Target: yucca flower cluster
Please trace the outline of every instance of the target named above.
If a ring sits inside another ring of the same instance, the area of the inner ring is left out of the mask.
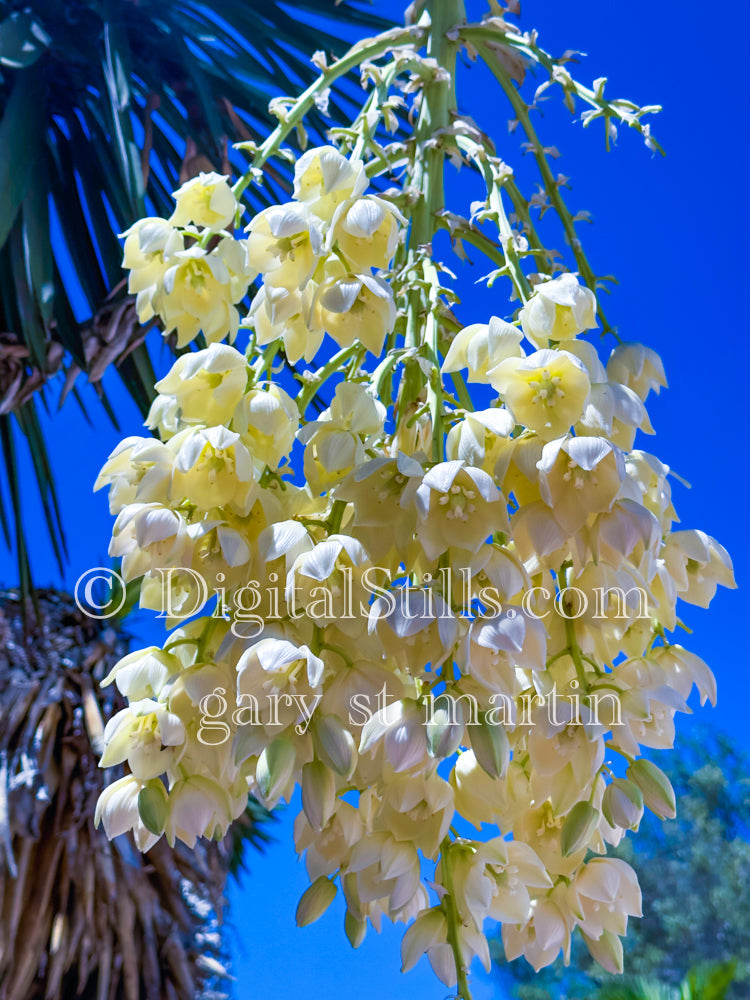
[[[637,432],[652,433],[645,403],[667,383],[658,354],[637,343],[620,343],[603,359],[587,333],[597,328],[596,296],[572,273],[538,274],[532,287],[519,282],[521,306],[513,323],[496,317],[458,330],[424,246],[406,248],[404,218],[387,199],[365,194],[365,161],[324,145],[296,161],[293,202],[258,214],[241,244],[244,274],[259,272],[263,283],[242,323],[254,331],[248,354],[220,342],[181,356],[161,382],[147,423],[160,437],[126,438],[100,473],[116,518],[111,550],[126,580],[141,580],[141,604],[167,612],[172,631],[164,645],[130,653],[109,675],[130,704],[107,724],[103,767],[127,761],[132,774],[106,789],[97,812],[110,836],[132,829],[138,846],[222,836],[253,794],[269,808],[302,788],[294,836],[312,882],[297,907],[300,925],[319,918],[341,889],[346,903],[345,930],[355,948],[384,917],[407,924],[402,950],[404,970],[426,953],[439,978],[468,997],[466,971],[474,955],[490,965],[485,920],[500,921],[507,959],[524,955],[537,970],[569,952],[576,929],[603,968],[619,972],[628,917],[640,915],[640,892],[631,867],[605,855],[650,810],[662,817],[674,816],[674,796],[666,776],[643,754],[673,744],[675,718],[695,686],[702,702],[716,700],[714,677],[705,662],[672,640],[679,599],[705,607],[719,584],[734,587],[730,558],[718,542],[698,530],[676,530],[668,465],[634,445]],[[177,287],[160,269],[175,256],[167,237],[148,264],[141,234],[207,220],[180,195],[172,223],[142,222],[127,237],[126,263],[139,286],[155,274],[143,301],[166,320]],[[295,399],[274,376],[273,360],[282,350],[288,361],[316,359],[327,331],[343,351],[303,381]],[[204,584],[219,597],[212,614],[179,623],[196,608]],[[232,298],[206,279],[204,317]],[[313,420],[307,414],[314,392],[328,392],[330,405]],[[237,209],[210,201],[219,226]],[[475,406],[461,373],[477,388]]]

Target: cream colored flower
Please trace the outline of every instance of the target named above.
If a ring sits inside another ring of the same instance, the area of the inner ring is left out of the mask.
[[[309,150],[300,157],[295,166],[294,185],[294,198],[303,203],[320,218],[326,222],[330,222],[338,206],[347,199],[360,197],[368,184],[362,161],[349,161],[332,146],[323,146]]]
[[[524,425],[546,440],[561,436],[581,417],[590,389],[589,378],[581,362],[567,351],[541,350],[523,359],[507,358],[487,374],[492,385],[502,396],[517,422]]]
[[[552,510],[556,520],[571,535],[582,527],[590,514],[607,511],[611,508],[625,477],[625,464],[621,452],[604,438],[587,436],[559,438],[546,444],[537,465],[540,471],[539,485],[542,497]]]
[[[704,608],[708,607],[715,594],[718,585],[732,589],[736,588],[731,558],[726,549],[712,537],[701,531],[694,529],[670,533],[666,539],[663,556],[680,597],[684,600]]]
[[[371,269],[377,270],[386,268],[393,257],[398,241],[400,226],[403,219],[392,204],[371,194],[340,204],[332,220],[329,241],[345,258],[352,272],[365,274]]]
[[[145,218],[138,221],[124,233],[123,267],[129,270],[128,281],[128,291],[136,296],[136,309],[140,322],[145,323],[155,316],[155,301],[171,258],[175,253],[184,250],[184,240],[181,234],[162,218]]]
[[[485,471],[466,465],[461,461],[439,463],[427,473],[417,491],[417,509],[418,513],[417,536],[428,558],[433,560],[450,548],[465,549],[476,553],[484,541],[498,531],[508,531],[508,517],[505,499]]]
[[[245,230],[249,233],[247,244],[250,265],[265,276],[266,281],[291,289],[302,289],[314,273],[322,252],[323,237],[321,223],[304,205],[292,202],[284,205],[269,207],[254,217]]]
[[[210,253],[196,245],[171,255],[163,279],[163,286],[155,301],[155,310],[163,321],[165,335],[177,331],[177,347],[183,347],[196,337],[202,331],[208,341],[216,341],[226,337],[233,339],[237,333],[239,318],[231,288],[231,278],[229,270],[216,253]]]
[[[128,437],[123,440],[111,454],[99,474],[94,485],[94,492],[109,485],[109,509],[111,514],[118,514],[126,505],[134,503],[164,503],[168,500],[173,456],[166,445],[152,438]]]
[[[163,429],[162,437],[168,437],[191,425],[216,425],[229,423],[246,387],[249,369],[245,357],[232,347],[222,344],[211,344],[208,349],[185,354],[177,359],[169,373],[154,386],[161,395],[153,403],[146,423],[148,427]],[[166,428],[164,424],[165,411],[171,415]],[[165,402],[165,397],[169,397],[170,405]]]
[[[108,554],[122,558],[121,573],[126,581],[136,579],[149,571],[160,567],[189,565],[192,558],[192,542],[186,521],[180,513],[156,503],[132,503],[122,509],[116,520]]]
[[[312,488],[318,493],[325,487],[341,481],[352,469],[365,461],[365,448],[367,443],[382,432],[386,414],[385,407],[359,383],[343,382],[337,386],[331,406],[321,414],[320,418],[303,426],[298,435],[301,442],[305,445],[304,464],[305,475]]]
[[[238,434],[222,426],[203,428],[191,428],[172,438],[169,444],[175,455],[172,488],[173,499],[178,503],[185,500],[206,511],[225,505],[232,505],[239,514],[247,515],[254,499],[255,475],[252,456]]]
[[[667,386],[662,360],[656,352],[638,343],[620,343],[613,351],[607,363],[607,374],[610,380],[623,384],[634,391],[641,400],[645,400],[650,392],[654,391],[658,394],[661,388]]]
[[[186,739],[185,727],[179,718],[167,710],[165,706],[149,698],[138,701],[133,701],[109,720],[104,730],[104,749],[100,762],[100,767],[108,767],[127,761],[132,772],[139,780],[146,781],[161,774],[176,762],[179,751]]]
[[[252,301],[248,316],[248,323],[255,331],[257,344],[261,347],[282,338],[287,359],[293,364],[303,358],[310,362],[321,345],[325,332],[323,325],[313,325],[313,303],[317,285],[309,281],[303,291],[291,290],[283,286],[264,284]]]
[[[564,273],[553,279],[543,282],[535,287],[533,295],[521,310],[520,319],[524,333],[537,347],[546,348],[551,340],[557,342],[573,339],[580,333],[596,327],[596,298],[591,290],[581,285],[572,273]]]
[[[232,223],[238,206],[235,196],[228,182],[228,175],[220,175],[214,172],[202,173],[187,181],[173,194],[176,204],[175,209],[169,221],[173,226],[187,226],[191,223],[214,232],[227,229]]]
[[[441,370],[446,373],[455,372],[467,367],[469,382],[489,382],[488,372],[508,357],[523,357],[524,353],[520,346],[522,335],[521,331],[499,318],[493,316],[487,324],[473,324],[462,329],[452,340]]]
[[[299,414],[296,405],[287,392],[273,382],[256,384],[240,398],[232,419],[232,428],[241,435],[242,440],[246,442],[257,465],[276,469],[290,455],[299,427]]]
[[[338,261],[327,269],[327,276],[318,289],[314,305],[312,322],[315,327],[322,327],[342,348],[359,341],[375,356],[381,353],[386,335],[393,329],[396,317],[396,307],[390,286],[381,278],[367,274],[348,274]]]

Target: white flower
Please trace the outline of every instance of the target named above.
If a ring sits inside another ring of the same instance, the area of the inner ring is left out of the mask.
[[[385,406],[360,384],[344,381],[337,386],[331,406],[321,414],[318,420],[307,423],[297,435],[305,446],[304,465],[305,475],[312,488],[319,492],[325,487],[340,481],[355,467],[364,463],[366,445],[382,431],[386,413]]]
[[[506,405],[517,421],[534,431],[546,440],[561,436],[582,416],[590,388],[590,381],[583,364],[567,351],[541,350],[524,359],[510,358],[503,361],[488,373],[491,384],[504,397]]]
[[[178,838],[192,848],[198,837],[217,838],[225,833],[231,821],[241,813],[247,801],[247,794],[233,798],[220,784],[206,777],[195,774],[185,779],[175,782],[169,793],[169,810],[165,833],[167,840],[172,847]]]
[[[391,703],[378,711],[364,724],[359,749],[360,754],[373,752],[382,741],[383,753],[395,772],[407,770],[425,761],[427,757],[427,747],[424,723],[424,713],[414,701],[397,701]]]
[[[149,698],[134,701],[114,715],[107,723],[104,733],[104,749],[100,762],[100,767],[109,767],[127,760],[133,774],[141,780],[146,781],[162,773],[175,762],[178,748],[185,744],[186,732],[182,721],[163,705]]]
[[[232,426],[248,444],[257,465],[275,469],[290,455],[299,427],[299,414],[296,404],[286,391],[274,382],[257,384],[241,397],[232,419]]]
[[[325,332],[321,325],[313,326],[312,310],[316,284],[312,281],[307,283],[303,291],[291,290],[281,285],[264,284],[252,301],[248,316],[248,323],[254,328],[258,345],[264,346],[278,339],[283,339],[285,353],[290,363],[294,364],[302,358],[310,362],[321,345]]]
[[[110,840],[132,829],[138,849],[143,852],[147,851],[159,840],[159,836],[148,831],[141,821],[138,808],[138,796],[145,785],[132,775],[127,775],[108,786],[103,790],[97,802],[94,820],[95,826],[103,825],[106,835]]]
[[[303,203],[320,218],[327,222],[331,221],[338,205],[351,198],[355,198],[362,194],[368,184],[362,161],[349,161],[332,146],[323,146],[310,149],[300,157],[295,166],[294,183],[294,198]]]
[[[136,503],[164,503],[168,498],[173,457],[166,445],[152,438],[145,438],[132,436],[124,439],[111,454],[99,474],[94,485],[95,492],[107,484],[109,488],[109,512],[117,515],[126,505]]]
[[[719,585],[732,589],[736,589],[731,558],[725,548],[713,538],[700,530],[688,530],[670,533],[666,540],[663,555],[679,595],[684,600],[704,608],[708,607]]]
[[[451,342],[441,370],[446,373],[456,372],[463,368],[468,368],[468,382],[489,382],[488,372],[508,357],[523,357],[523,351],[520,346],[522,335],[521,331],[497,317],[491,317],[489,324],[473,324],[462,329]]]
[[[532,296],[522,309],[520,315],[521,324],[525,335],[538,347],[547,347],[549,341],[565,341],[573,338],[578,334],[596,326],[596,298],[591,290],[581,285],[572,273],[564,273],[555,278],[537,285]]]
[[[169,442],[175,453],[172,491],[174,500],[178,502],[186,499],[204,511],[229,504],[234,506],[241,515],[248,513],[254,494],[255,472],[251,455],[238,434],[223,426],[190,428],[180,433]]]
[[[386,335],[393,329],[396,317],[396,307],[390,286],[381,278],[363,273],[349,274],[338,264],[328,268],[328,274],[318,289],[313,314],[313,324],[326,330],[341,347],[348,347],[357,340],[376,356],[381,353]]]
[[[145,323],[155,315],[155,301],[171,258],[175,253],[184,250],[184,240],[181,234],[164,219],[151,217],[139,220],[122,235],[126,237],[123,252],[123,267],[129,270],[128,281],[128,291],[136,296],[136,310],[141,323]]]
[[[187,226],[192,223],[198,226],[217,232],[228,228],[233,221],[237,207],[237,202],[228,180],[228,175],[220,175],[214,172],[202,173],[186,182],[172,194],[176,202],[176,207],[169,221],[174,226]]]
[[[604,438],[588,436],[562,438],[546,443],[537,466],[540,472],[539,485],[542,497],[551,509],[558,523],[571,534],[583,526],[590,514],[610,510],[625,476],[625,464],[621,452]]]
[[[247,361],[241,353],[228,345],[213,343],[208,349],[185,354],[178,358],[167,375],[154,385],[161,395],[154,401],[146,424],[153,429],[161,424],[157,416],[164,413],[164,396],[174,401],[174,415],[168,430],[172,434],[192,424],[215,425],[228,423],[246,387],[248,375]]]
[[[614,382],[622,383],[636,393],[641,400],[645,400],[652,389],[658,394],[661,387],[666,387],[667,383],[662,360],[656,352],[638,343],[620,343],[613,351],[607,363],[607,376]]]
[[[122,558],[121,572],[126,581],[133,580],[156,567],[189,565],[192,554],[192,542],[185,519],[177,512],[156,503],[133,503],[123,508],[115,523],[108,554]]]
[[[164,273],[162,286],[156,298],[154,307],[164,324],[165,336],[176,330],[178,347],[184,347],[202,331],[208,341],[217,341],[226,337],[233,339],[238,330],[239,314],[234,304],[244,293],[237,296],[233,292],[230,272],[216,251],[209,252],[194,244],[189,248],[172,254]],[[245,289],[250,279],[249,274]]]
[[[168,678],[180,669],[179,660],[154,645],[131,653],[120,659],[102,682],[102,686],[107,686],[114,681],[120,693],[132,701],[158,697]]]
[[[488,474],[461,461],[439,463],[427,473],[417,491],[417,507],[418,513],[417,536],[429,559],[434,559],[452,547],[477,552],[484,541],[495,532],[508,530],[508,519],[505,499]]]
[[[322,230],[320,222],[303,204],[293,203],[269,207],[254,217],[246,229],[249,234],[247,241],[249,262],[253,268],[264,275],[272,284],[291,289],[303,289],[314,272],[322,252]]]
[[[335,244],[346,259],[352,272],[365,273],[370,269],[386,268],[396,249],[399,233],[399,223],[404,221],[394,206],[379,197],[368,195],[340,204],[333,218],[329,238],[331,245]]]

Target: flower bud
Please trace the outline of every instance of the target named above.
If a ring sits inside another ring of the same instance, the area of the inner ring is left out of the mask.
[[[256,780],[260,794],[267,804],[275,801],[280,797],[293,774],[295,763],[295,752],[294,747],[290,741],[283,737],[276,737],[260,754],[256,770]]]
[[[142,822],[148,831],[156,835],[161,835],[164,831],[168,814],[168,792],[160,779],[152,779],[141,789],[138,795],[138,813]]]
[[[296,912],[296,922],[298,926],[302,927],[314,922],[320,918],[330,905],[337,893],[337,888],[334,882],[321,875],[305,892],[300,899]]]
[[[338,716],[333,715],[317,716],[313,730],[313,742],[317,754],[325,765],[342,776],[350,776],[356,766],[357,758],[357,752],[354,740],[350,732],[346,728]]]
[[[563,856],[567,857],[586,847],[598,825],[600,817],[598,812],[588,801],[579,801],[569,812],[564,822],[561,833],[561,848]]]
[[[350,910],[347,910],[344,922],[344,929],[351,946],[355,949],[359,948],[365,938],[367,925],[365,920],[358,919]]]
[[[608,972],[615,974],[623,974],[623,948],[621,939],[615,934],[605,929],[598,939],[594,939],[582,932],[582,936],[591,955],[598,964]]]
[[[430,756],[442,759],[451,756],[457,749],[461,741],[464,731],[464,725],[462,703],[455,701],[450,695],[441,695],[433,703],[426,726],[427,745]]]
[[[477,761],[486,773],[492,778],[499,778],[504,776],[510,760],[510,747],[505,725],[492,724],[487,721],[486,715],[482,714],[479,719],[479,725],[471,727],[471,745]]]
[[[621,778],[615,778],[605,791],[602,802],[602,811],[605,818],[610,825],[633,830],[637,829],[643,814],[644,806],[643,794],[636,783]]]
[[[334,810],[336,789],[334,776],[331,771],[322,761],[317,760],[305,764],[302,770],[302,799],[303,809],[310,824],[316,831],[320,831],[326,825]]]
[[[631,764],[626,773],[627,777],[636,784],[642,793],[645,805],[658,816],[663,819],[672,819],[676,817],[676,804],[674,791],[666,775],[655,765],[650,761],[644,758],[640,758]]]

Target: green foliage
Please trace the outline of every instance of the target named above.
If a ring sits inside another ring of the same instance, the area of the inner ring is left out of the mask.
[[[265,0],[29,0],[20,11],[12,0],[0,0],[0,440],[4,457],[0,479],[0,524],[8,547],[16,547],[21,585],[28,591],[31,579],[24,539],[23,499],[20,495],[19,461],[28,447],[58,565],[65,559],[65,539],[39,420],[39,397],[53,375],[65,377],[65,396],[79,371],[87,372],[111,418],[115,420],[99,380],[112,362],[141,411],[148,409],[155,378],[143,340],[144,333],[124,292],[117,235],[140,216],[171,214],[171,190],[201,170],[243,170],[246,160],[230,144],[264,137],[276,125],[267,105],[285,83],[291,92],[308,85],[319,72],[309,59],[315,50],[337,54],[347,47],[340,23],[354,36],[388,26],[356,1],[300,0],[293,5]],[[258,208],[290,186],[283,166],[269,173],[269,184],[248,194]],[[346,109],[332,99],[327,122],[319,113],[311,118],[314,131],[347,117]]]
[[[647,812],[637,836],[637,850],[630,836],[612,853],[631,863],[637,872],[643,893],[643,918],[630,921],[624,945],[626,980],[602,974],[580,943],[574,946],[569,970],[559,962],[536,975],[520,960],[499,968],[504,981],[514,982],[513,994],[524,1000],[595,997],[599,1000],[688,1000],[726,997],[732,1000],[750,998],[750,760],[727,736],[697,724],[680,738],[678,753],[653,752],[653,759],[669,776],[677,796],[677,819],[661,822]],[[596,992],[603,981],[607,988]]]

